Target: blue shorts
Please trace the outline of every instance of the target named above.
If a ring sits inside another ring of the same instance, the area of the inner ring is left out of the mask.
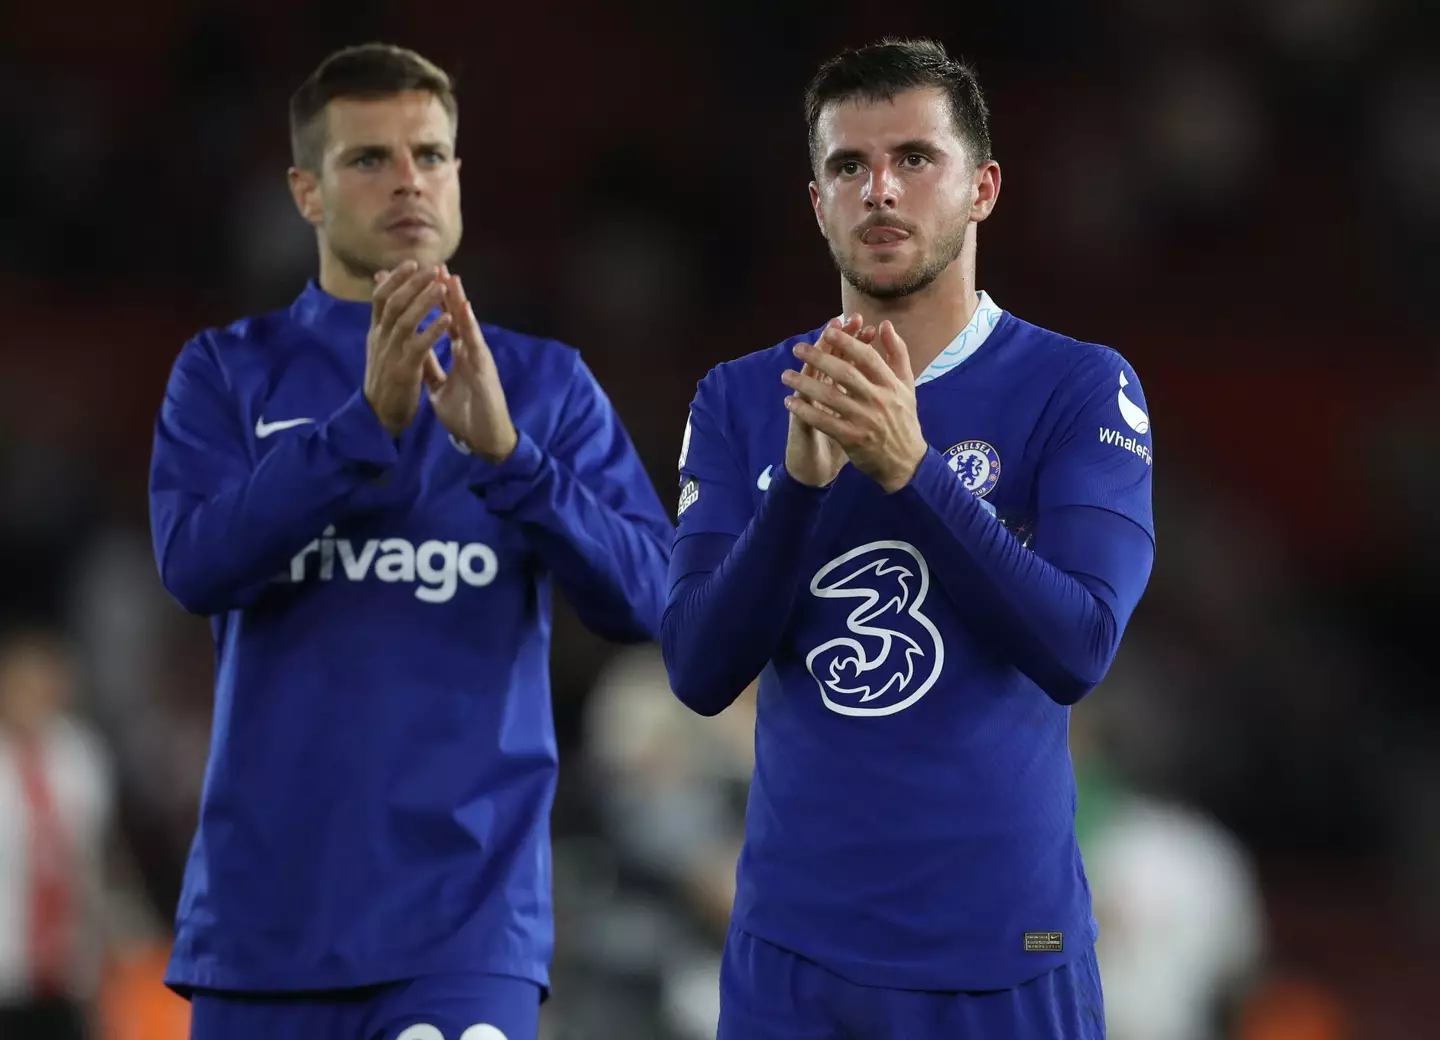
[[[1093,949],[1074,961],[1010,989],[978,992],[937,992],[888,989],[856,985],[807,960],[733,927],[727,939],[721,973],[721,1009],[718,1040],[969,1040],[1104,1040],[1105,1030],[1101,983]]]
[[[191,1040],[537,1040],[542,990],[535,982],[502,975],[447,974],[347,991],[297,994],[250,994],[197,991],[192,995]]]

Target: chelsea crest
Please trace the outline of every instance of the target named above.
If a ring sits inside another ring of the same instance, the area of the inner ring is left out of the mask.
[[[950,470],[954,472],[964,487],[978,497],[983,498],[996,486],[1000,477],[1001,465],[998,453],[990,444],[979,440],[967,440],[956,444],[945,451],[943,455]]]

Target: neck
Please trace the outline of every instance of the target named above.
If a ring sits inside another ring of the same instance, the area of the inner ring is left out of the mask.
[[[896,331],[907,346],[912,370],[918,377],[970,322],[978,306],[978,296],[975,286],[975,233],[968,234],[960,255],[929,285],[917,292],[899,298],[879,299],[865,294],[846,281],[842,281],[843,314],[861,313],[866,325],[878,326],[883,320],[890,320]]]
[[[328,249],[322,245],[319,255],[320,263],[318,282],[321,289],[328,294],[339,299],[367,303],[371,301],[374,290],[373,278],[354,272]]]

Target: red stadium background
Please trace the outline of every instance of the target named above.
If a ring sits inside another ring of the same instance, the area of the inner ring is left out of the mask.
[[[835,310],[836,279],[810,213],[800,93],[815,65],[835,49],[888,34],[933,36],[976,64],[990,99],[1004,191],[980,238],[980,285],[1025,319],[1122,350],[1142,376],[1154,424],[1158,566],[1110,680],[1075,710],[1096,761],[1137,794],[1195,817],[1236,843],[1260,897],[1252,920],[1263,940],[1198,1037],[1391,1039],[1425,1036],[1438,1013],[1434,929],[1440,921],[1440,715],[1431,627],[1440,595],[1440,53],[1440,7],[1422,0],[1034,0],[1028,3],[769,3],[436,5],[78,0],[68,5],[12,4],[0,17],[0,565],[0,612],[49,624],[75,641],[74,707],[105,741],[117,797],[115,896],[131,923],[109,947],[96,1018],[105,1037],[183,1035],[183,1009],[156,984],[203,770],[210,681],[208,630],[165,600],[149,563],[145,492],[150,429],[172,358],[194,330],[286,303],[314,269],[313,241],[285,194],[287,95],[330,48],[378,38],[416,47],[459,78],[466,237],[455,263],[488,319],[577,345],[621,412],[667,502],[690,393],[710,366],[816,325]],[[565,769],[555,823],[560,946],[547,1038],[703,1036],[707,971],[720,938],[739,802],[743,789],[744,717],[728,764],[657,758],[635,732],[695,740],[690,721],[673,717],[651,650],[618,655],[564,614],[557,624],[555,698]],[[1119,1013],[1145,978],[1118,967],[1105,978]],[[670,783],[679,824],[664,831],[646,792]],[[1159,932],[1131,938],[1159,958],[1178,954]],[[1204,918],[1203,897],[1180,892],[1175,912]]]

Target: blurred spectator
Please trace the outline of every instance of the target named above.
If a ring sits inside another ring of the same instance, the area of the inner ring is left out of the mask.
[[[16,629],[0,637],[0,1036],[8,1040],[66,1040],[88,1036],[89,1003],[95,995],[108,929],[101,871],[114,796],[108,764],[96,735],[72,713],[76,678],[67,649],[51,631]]]
[[[1096,732],[1097,701],[1079,705],[1072,714],[1072,749],[1078,789],[1077,831],[1100,929],[1097,951],[1104,990],[1108,1036],[1113,1040],[1224,1040],[1261,968],[1265,923],[1257,879],[1247,851],[1219,822],[1187,806],[1143,793],[1125,782]]]
[[[701,718],[683,706],[672,693],[658,647],[648,646],[626,651],[605,670],[592,693],[587,708],[586,748],[605,830],[626,859],[663,881],[678,913],[691,917],[699,923],[701,938],[695,946],[666,952],[662,972],[662,999],[668,1024],[679,1036],[701,1040],[714,1036],[718,1015],[720,953],[728,927],[735,893],[735,867],[744,836],[744,808],[753,765],[754,686],[716,718]]]

